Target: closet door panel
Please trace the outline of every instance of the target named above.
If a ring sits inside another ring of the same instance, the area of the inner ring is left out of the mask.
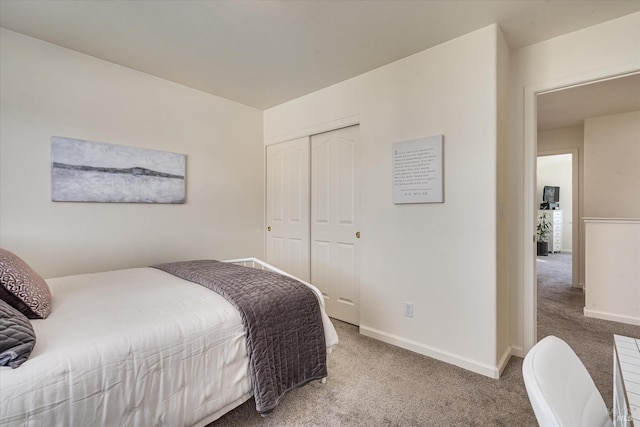
[[[355,126],[312,136],[311,141],[312,164],[311,173],[311,282],[325,294],[326,309],[329,316],[354,324],[359,324],[359,284],[358,280],[359,258],[359,235],[357,192],[357,153],[359,142],[359,128]]]
[[[267,147],[267,222],[266,244],[267,262],[304,280],[310,281],[309,218],[309,137],[273,145]]]

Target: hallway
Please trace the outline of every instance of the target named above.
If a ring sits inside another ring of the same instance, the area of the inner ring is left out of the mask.
[[[623,335],[640,338],[640,326],[584,317],[583,313],[584,303],[584,292],[579,288],[571,287],[571,254],[557,253],[546,256],[537,257],[537,290],[538,340],[549,335],[554,335],[566,341],[573,349],[585,365],[608,406],[611,406],[613,392],[612,385],[612,360],[613,334]]]

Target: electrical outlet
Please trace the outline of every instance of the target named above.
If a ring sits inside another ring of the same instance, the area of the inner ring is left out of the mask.
[[[409,317],[413,317],[413,304],[409,302],[404,302],[404,316]]]

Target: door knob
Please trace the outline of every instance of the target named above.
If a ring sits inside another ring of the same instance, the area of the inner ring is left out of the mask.
[[[358,232],[360,231],[356,232],[355,237],[359,239],[360,237],[360,232]]]
[[[268,233],[269,232],[271,231],[271,227],[269,225],[267,228]]]

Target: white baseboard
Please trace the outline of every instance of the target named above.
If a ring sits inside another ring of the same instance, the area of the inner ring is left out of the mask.
[[[492,366],[449,352],[432,347],[369,327],[360,324],[360,333],[366,336],[433,358],[462,368],[497,380],[508,362],[511,355],[511,348],[507,348],[500,360],[498,366]]]
[[[502,374],[508,363],[511,357],[512,353],[512,349],[508,346],[502,356],[498,362],[497,369],[498,367],[498,379],[501,374]]]
[[[526,354],[525,353],[523,348],[521,347],[513,347],[512,345],[511,350],[511,355],[514,356],[522,358],[524,358]]]
[[[584,308],[583,312],[586,317],[591,317],[606,320],[612,321],[640,326],[640,317],[621,315],[613,313],[605,312]]]

